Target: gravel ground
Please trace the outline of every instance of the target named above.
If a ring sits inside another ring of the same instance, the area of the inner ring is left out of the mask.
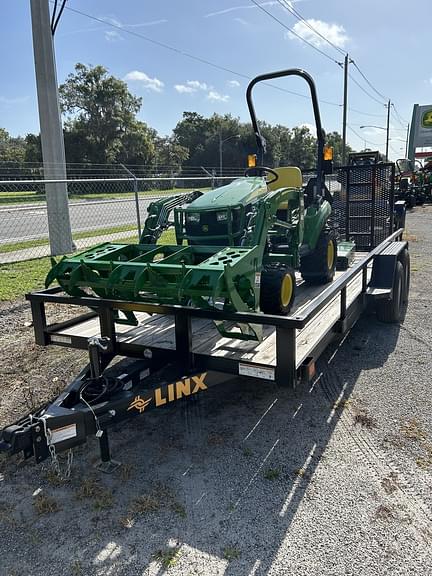
[[[432,402],[430,393],[432,312],[430,298],[432,275],[432,207],[418,208],[407,218],[412,260],[411,299],[403,326],[380,326],[372,315],[362,318],[341,345],[327,350],[320,362],[317,381],[294,392],[277,388],[270,383],[235,380],[202,394],[200,401],[133,420],[111,434],[112,451],[124,465],[111,476],[101,475],[91,467],[98,457],[96,441],[76,450],[71,479],[64,484],[53,475],[49,467],[14,459],[0,459],[0,576],[44,576],[225,575],[239,576],[266,575],[309,576],[432,575]],[[84,362],[81,352],[39,348],[33,345],[27,304],[20,302],[0,308],[0,384],[3,394],[0,405],[0,425],[5,425],[31,406],[49,398]]]

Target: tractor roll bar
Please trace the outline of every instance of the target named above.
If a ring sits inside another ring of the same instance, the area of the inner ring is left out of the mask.
[[[254,86],[260,82],[288,76],[298,76],[304,79],[308,83],[311,95],[318,143],[317,158],[317,189],[321,194],[322,190],[322,178],[323,156],[325,140],[325,133],[322,127],[316,88],[313,78],[305,71],[301,69],[297,69],[293,68],[264,74],[258,76],[251,80],[247,88],[246,94],[246,98],[254,132],[256,137],[257,144],[261,157],[260,163],[263,164],[263,156],[265,152],[265,140],[260,131],[257,120],[252,97],[252,91]]]

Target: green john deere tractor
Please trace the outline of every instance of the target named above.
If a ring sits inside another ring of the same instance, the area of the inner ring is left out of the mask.
[[[296,288],[295,270],[299,270],[305,282],[317,284],[330,282],[334,277],[337,253],[335,234],[329,225],[331,210],[331,197],[324,183],[324,174],[330,170],[331,160],[324,160],[324,140],[315,85],[310,75],[298,68],[257,76],[247,87],[247,102],[262,164],[266,146],[257,121],[252,98],[253,87],[259,82],[294,75],[302,77],[309,84],[317,132],[317,172],[304,189],[300,170],[296,167],[267,168],[261,165],[248,168],[243,176],[226,185],[205,193],[198,191],[160,199],[149,206],[148,215],[139,244],[133,245],[105,243],[79,254],[54,262],[46,280],[47,288],[55,279],[67,293],[76,297],[92,295],[98,297],[165,304],[178,304],[210,309],[277,314],[287,314],[293,304]],[[260,340],[260,325],[217,321],[216,326],[223,336],[244,339]],[[170,226],[175,228],[176,245],[156,244],[162,233]],[[136,320],[132,311],[116,321],[134,325]]]

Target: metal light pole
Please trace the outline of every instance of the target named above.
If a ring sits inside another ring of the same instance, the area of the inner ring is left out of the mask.
[[[240,134],[232,135],[224,139],[222,139],[222,132],[218,132],[219,140],[219,176],[222,177],[223,173],[223,144],[229,140],[235,138],[240,138]]]
[[[64,143],[60,111],[52,31],[50,21],[49,0],[30,0],[34,56],[43,161],[44,165],[44,179],[49,180],[66,180],[66,173]],[[51,255],[59,255],[73,252],[73,246],[69,210],[67,186],[65,182],[45,184],[49,235]]]
[[[346,161],[346,139],[347,117],[347,109],[348,87],[348,68],[350,60],[347,53],[344,60],[344,85],[343,108],[343,114],[342,137],[342,165],[345,165]]]
[[[390,138],[389,137],[389,130],[390,110],[390,102],[389,100],[388,108],[387,125],[386,127],[382,127],[374,125],[364,125],[360,126],[360,129],[369,128],[374,128],[384,130],[386,131],[386,162],[388,162],[388,151]]]

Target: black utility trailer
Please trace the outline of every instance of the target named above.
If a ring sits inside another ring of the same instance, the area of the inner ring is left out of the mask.
[[[249,378],[252,385],[263,379],[273,381],[279,386],[293,387],[314,376],[315,361],[332,340],[342,337],[356,322],[367,306],[379,300],[376,310],[378,319],[388,322],[400,322],[408,298],[409,282],[409,262],[408,243],[402,239],[403,227],[395,226],[393,195],[394,165],[376,165],[371,167],[346,167],[339,192],[339,207],[345,206],[341,214],[341,240],[349,241],[354,237],[361,250],[353,253],[350,268],[336,273],[335,281],[325,287],[306,285],[299,276],[295,304],[289,316],[282,316],[205,310],[184,306],[173,306],[85,297],[76,298],[65,295],[58,287],[26,295],[31,304],[36,343],[43,346],[52,345],[88,350],[90,362],[58,398],[4,429],[0,435],[0,449],[11,454],[22,452],[26,458],[33,456],[39,462],[86,442],[87,436],[96,435],[100,441],[101,469],[112,469],[108,439],[108,428],[123,420],[205,393],[208,388],[236,376]],[[262,342],[234,340],[222,337],[213,324],[218,320],[259,324],[263,326]],[[85,307],[90,311],[56,324],[47,323],[46,308],[50,304]],[[122,313],[134,311],[140,323],[134,327],[116,322]],[[362,194],[352,198],[344,182],[361,184]],[[359,171],[373,170],[369,188],[365,184],[365,174],[359,175]],[[397,221],[403,223],[403,214],[399,213]]]

